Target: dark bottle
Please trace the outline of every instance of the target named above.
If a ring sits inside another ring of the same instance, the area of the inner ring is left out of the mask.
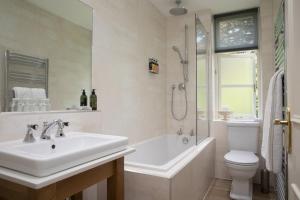
[[[82,91],[82,93],[80,97],[80,106],[87,106],[87,96],[84,88]]]
[[[90,97],[90,106],[92,109],[93,110],[97,110],[97,97],[95,91],[95,89],[93,89],[91,94]]]

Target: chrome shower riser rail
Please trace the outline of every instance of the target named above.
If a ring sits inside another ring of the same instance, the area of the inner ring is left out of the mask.
[[[179,50],[176,46],[173,46],[173,50],[177,52],[179,56],[180,60],[181,65],[182,63],[183,82],[184,83],[180,83],[178,89],[180,90],[184,90],[185,102],[185,109],[184,113],[182,117],[177,117],[174,110],[174,93],[176,88],[177,87],[173,85],[172,88],[171,111],[172,115],[175,120],[180,121],[184,120],[187,116],[188,112],[187,90],[187,88],[186,83],[187,83],[189,79],[188,74],[188,25],[185,25],[185,58],[182,58],[181,54]]]

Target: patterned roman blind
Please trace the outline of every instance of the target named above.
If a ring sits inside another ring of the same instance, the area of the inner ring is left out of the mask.
[[[258,49],[258,10],[256,7],[255,9],[251,9],[237,12],[217,15],[214,16],[215,34],[215,53],[221,52],[238,51]]]

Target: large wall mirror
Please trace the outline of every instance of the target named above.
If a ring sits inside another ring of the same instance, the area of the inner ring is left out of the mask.
[[[0,89],[0,112],[31,112],[59,110],[80,110],[80,97],[82,88],[85,88],[88,96],[91,90],[92,66],[92,50],[93,12],[92,8],[78,0],[0,0]]]

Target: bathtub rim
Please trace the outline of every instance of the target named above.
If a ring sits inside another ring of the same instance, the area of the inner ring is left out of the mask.
[[[125,159],[125,163],[128,167],[148,169],[149,170],[155,170],[163,172],[166,172],[180,161],[193,150],[193,147],[195,147],[195,144],[191,144],[193,145],[189,147],[172,159],[161,165],[147,164],[141,164],[137,162],[130,161],[126,161],[126,157]],[[167,135],[158,136],[141,142],[133,145],[131,147],[136,149],[136,147],[152,141],[162,137],[174,136],[174,134],[165,134]],[[190,142],[192,142],[192,139],[194,138],[189,138]],[[185,137],[185,135],[182,136]]]
[[[190,154],[183,158],[168,170],[166,171],[161,171],[150,169],[139,167],[128,166],[126,162],[124,168],[125,172],[129,172],[147,175],[153,176],[170,179],[174,177],[174,176],[191,162],[199,153],[203,151],[206,146],[215,141],[215,137],[208,137],[200,142],[199,144],[193,146],[188,149],[190,153]],[[187,150],[182,153],[179,156],[187,151]]]

